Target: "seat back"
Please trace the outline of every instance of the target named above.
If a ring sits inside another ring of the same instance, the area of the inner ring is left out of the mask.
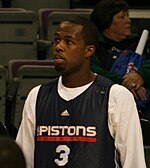
[[[10,59],[37,59],[37,36],[38,26],[37,19],[34,12],[33,11],[19,10],[0,10],[0,59],[1,65],[6,66],[7,66]]]
[[[131,19],[132,23],[132,32],[135,32],[141,34],[143,30],[144,29],[148,29],[150,33],[150,10],[142,9],[144,10],[138,9],[133,9],[129,11],[129,15]]]
[[[48,16],[51,12],[58,11],[71,11],[71,9],[65,8],[41,8],[41,10],[40,8],[38,12],[39,24],[39,39],[46,40],[47,40],[48,21]]]
[[[150,145],[150,121],[149,121],[145,119],[140,119],[140,120],[142,131],[144,144],[145,146]]]
[[[36,13],[38,13],[38,10],[41,8],[70,8],[70,0],[60,0],[62,1],[58,0],[37,0],[39,1],[35,0],[13,0],[12,3],[12,5],[10,6],[15,7],[22,7],[28,10],[32,10]]]
[[[1,87],[0,92],[0,122],[4,123],[5,121],[5,107],[6,93],[6,88],[7,76],[7,72],[6,68],[0,65],[0,89]]]
[[[42,66],[54,66],[54,64],[53,60],[38,60],[24,59],[25,60],[19,59],[13,59],[9,61],[8,73],[9,81],[14,80],[14,78],[18,78],[18,71],[20,67],[27,65],[30,65],[39,66],[37,65]],[[32,75],[31,73],[30,75]]]
[[[30,90],[34,87],[41,84],[49,81],[59,76],[60,75],[55,69],[53,60],[11,60],[9,63],[9,77],[10,85],[7,97],[7,101],[6,118],[6,124],[10,129],[10,126],[13,126],[17,130],[19,126],[21,120],[22,112],[25,100]],[[11,110],[11,115],[10,113]]]
[[[144,146],[145,156],[146,164],[147,168],[150,168],[150,145],[148,146]]]
[[[61,8],[41,8],[38,13],[39,23],[39,38],[44,40],[48,40],[47,36],[48,32],[48,26],[49,18],[48,20],[49,15],[53,12],[89,12],[89,13],[93,10],[91,9],[75,8],[76,9]]]
[[[72,11],[67,11],[69,12],[63,11],[53,11],[55,12],[51,12],[48,16],[48,23],[47,38],[48,40],[53,41],[54,31],[55,33],[56,28],[61,21],[70,17],[71,16],[80,16],[89,18],[90,14],[91,11],[76,11],[78,12]]]
[[[9,137],[9,134],[7,129],[5,125],[1,122],[0,123],[0,138],[3,137]]]

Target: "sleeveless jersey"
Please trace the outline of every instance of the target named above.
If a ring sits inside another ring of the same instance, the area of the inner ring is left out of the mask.
[[[57,86],[58,80],[55,80],[41,86],[37,97],[36,108],[36,122],[35,145],[34,168],[115,168],[116,160],[116,152],[114,144],[114,140],[111,136],[108,127],[108,97],[110,88],[113,83],[109,80],[98,75],[96,79],[91,86],[78,96],[72,100],[66,101],[60,97],[57,91]]]

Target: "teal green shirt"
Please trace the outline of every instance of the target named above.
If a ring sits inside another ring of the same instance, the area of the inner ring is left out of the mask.
[[[122,84],[123,79],[123,75],[120,75],[109,72],[109,70],[107,70],[104,68],[102,68],[100,60],[98,57],[100,57],[103,52],[105,44],[106,43],[104,38],[103,34],[99,34],[99,44],[100,46],[101,44],[100,49],[98,53],[97,50],[91,58],[91,70],[96,73],[100,75],[102,75],[109,78],[110,79],[116,83],[121,84]],[[146,51],[148,56],[147,57],[143,65],[139,68],[137,72],[141,75],[144,81],[144,85],[146,86],[150,86],[150,76],[149,78],[150,72],[150,40],[148,40],[146,46]],[[134,37],[139,38],[137,34],[133,34],[129,39],[130,40],[134,39]],[[102,49],[101,51],[101,47],[103,47]],[[130,47],[130,44],[129,45]]]

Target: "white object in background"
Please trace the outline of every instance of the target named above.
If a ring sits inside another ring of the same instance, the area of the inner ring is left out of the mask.
[[[135,51],[135,53],[137,53],[141,55],[142,55],[146,42],[148,38],[148,35],[149,33],[147,29],[144,29],[140,38],[139,42]]]

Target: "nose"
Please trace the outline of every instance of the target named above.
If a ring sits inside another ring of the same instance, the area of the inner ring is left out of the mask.
[[[60,41],[54,44],[54,46],[55,50],[58,51],[63,51],[63,43],[64,42]]]
[[[126,15],[126,22],[131,23],[131,20],[129,16],[130,15]]]

